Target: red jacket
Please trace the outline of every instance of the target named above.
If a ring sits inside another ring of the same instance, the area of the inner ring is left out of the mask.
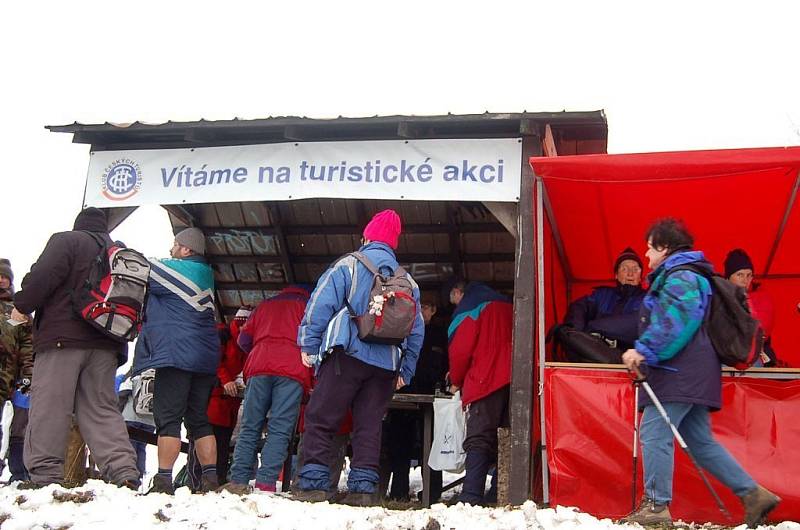
[[[455,330],[451,333],[449,347],[448,346],[451,383],[461,388],[463,406],[483,398],[504,386],[510,384],[511,372],[513,308],[511,303],[499,301],[491,301],[477,310],[471,312],[457,324]]]
[[[230,325],[230,339],[221,345],[222,351],[221,359],[217,369],[217,377],[219,381],[219,386],[215,386],[212,392],[207,411],[209,422],[213,425],[231,428],[235,426],[241,399],[225,395],[222,386],[227,383],[234,381],[243,368],[246,354],[237,346],[237,340],[240,333],[240,325],[237,320],[233,320]]]
[[[246,351],[251,344],[252,348],[248,353],[244,368],[244,380],[257,375],[271,375],[287,377],[295,380],[302,384],[305,392],[309,392],[311,385],[312,370],[302,365],[300,349],[297,344],[298,329],[309,297],[309,291],[298,287],[290,286],[283,289],[278,295],[263,302],[254,310],[241,332],[239,343]]]

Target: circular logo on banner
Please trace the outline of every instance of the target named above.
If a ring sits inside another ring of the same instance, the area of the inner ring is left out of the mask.
[[[134,195],[139,191],[142,181],[142,175],[140,167],[135,161],[126,158],[114,161],[106,167],[102,176],[101,181],[102,192],[105,197],[111,200],[118,201],[127,199]]]

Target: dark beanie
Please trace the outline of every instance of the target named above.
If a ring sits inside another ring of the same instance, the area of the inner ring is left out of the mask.
[[[103,210],[94,207],[90,207],[81,211],[77,216],[74,223],[73,230],[80,230],[94,232],[108,232],[108,226],[106,214]]]
[[[734,249],[728,253],[724,263],[724,272],[725,278],[730,278],[735,273],[740,270],[747,269],[754,270],[752,261],[747,253],[742,249]]]
[[[635,251],[631,247],[627,247],[622,251],[616,259],[614,263],[614,269],[613,267],[614,274],[616,274],[622,262],[628,260],[632,260],[636,262],[643,269],[643,264],[641,259]]]
[[[3,276],[9,279],[9,281],[13,283],[14,275],[13,277],[13,272],[11,268],[11,264],[9,260],[4,258],[0,258],[0,276]]]

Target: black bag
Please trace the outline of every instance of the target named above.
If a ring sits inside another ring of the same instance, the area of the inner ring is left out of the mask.
[[[555,338],[564,351],[569,362],[586,363],[621,364],[622,350],[613,346],[603,337],[578,330],[568,325],[559,325],[553,330]]]
[[[719,275],[711,273],[705,269],[690,264],[686,264],[670,270],[668,274],[681,270],[689,270],[704,277],[709,281],[712,291],[711,306],[704,324],[708,336],[721,362],[726,365],[739,369],[745,369],[753,364],[762,349],[763,343],[763,332],[757,320],[752,316],[747,299],[746,291]]]

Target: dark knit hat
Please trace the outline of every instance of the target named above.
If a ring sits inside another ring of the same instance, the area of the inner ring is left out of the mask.
[[[13,283],[14,278],[12,269],[11,268],[11,264],[9,260],[5,258],[0,258],[0,276],[3,276],[9,279],[9,281]]]
[[[73,230],[80,230],[94,232],[108,232],[108,224],[106,215],[104,211],[98,208],[90,207],[83,210],[77,215],[74,223]]]
[[[641,259],[635,251],[631,247],[627,247],[619,254],[614,263],[614,267],[613,270],[615,275],[618,270],[621,263],[627,260],[633,260],[638,264],[640,268],[643,268],[643,263]]]
[[[724,272],[725,278],[730,278],[735,273],[740,270],[747,269],[754,270],[752,261],[747,253],[742,249],[734,249],[729,252],[724,263]]]
[[[175,236],[175,240],[181,245],[190,249],[198,255],[204,255],[206,248],[205,237],[203,233],[200,229],[192,227],[184,229]]]

